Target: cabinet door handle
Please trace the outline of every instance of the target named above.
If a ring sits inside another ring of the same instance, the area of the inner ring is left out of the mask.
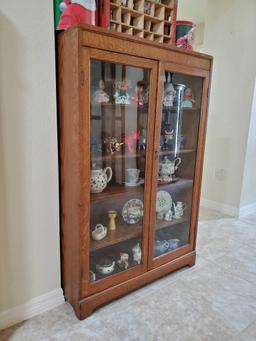
[[[155,150],[154,155],[155,160],[159,159],[158,158],[158,150]]]

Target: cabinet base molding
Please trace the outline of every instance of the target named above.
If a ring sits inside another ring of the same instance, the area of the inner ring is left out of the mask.
[[[157,268],[151,270],[135,278],[133,278],[116,286],[110,288],[98,293],[85,298],[79,302],[80,310],[76,309],[75,310],[77,317],[81,320],[87,317],[95,310],[101,306],[134,290],[142,286],[159,278],[185,266],[192,266],[195,264],[196,256],[196,252],[194,251],[190,253],[176,259]]]

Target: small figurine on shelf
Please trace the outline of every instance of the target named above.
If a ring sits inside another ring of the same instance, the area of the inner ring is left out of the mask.
[[[130,135],[125,137],[125,143],[128,147],[129,152],[133,153],[134,151],[135,153],[136,147],[136,140],[137,142],[140,138],[140,133],[135,131],[130,134]]]
[[[117,212],[114,210],[110,210],[109,212],[108,210],[109,224],[109,230],[113,231],[116,230],[116,224],[115,220],[117,216]]]
[[[118,265],[120,269],[127,269],[129,266],[129,261],[128,263],[129,258],[129,254],[127,253],[120,252],[120,258],[117,262]]]
[[[191,87],[187,87],[185,90],[183,97],[182,106],[184,108],[192,108],[195,103],[194,95],[193,91]]]
[[[149,14],[150,16],[151,10],[151,4],[150,3],[146,1],[144,4],[144,12],[145,14]]]
[[[98,104],[104,103],[108,103],[109,101],[109,96],[105,91],[105,82],[102,80],[100,80],[98,86],[97,90],[95,91],[93,95],[92,102]]]
[[[104,143],[106,147],[107,152],[113,155],[117,152],[121,150],[121,146],[124,145],[124,142],[119,142],[117,138],[113,137],[108,137],[104,139]]]
[[[173,104],[175,97],[176,91],[172,83],[166,83],[165,86],[164,92],[164,96],[163,105],[166,106],[173,106]]]
[[[117,82],[116,85],[116,90],[114,96],[116,105],[117,104],[131,104],[130,97],[128,90],[131,88],[130,83],[127,79],[123,79],[123,80]]]
[[[133,256],[133,261],[136,262],[138,263],[136,264],[141,264],[141,258],[142,254],[140,244],[138,243],[132,248]]]
[[[141,131],[141,132],[139,140],[139,151],[145,151],[146,149],[146,133],[147,133],[145,128],[144,127]]]
[[[144,87],[145,85],[143,81],[138,81],[137,84],[135,92],[132,98],[135,104],[137,104],[139,106],[143,106],[145,103],[143,94],[144,92]]]
[[[171,143],[172,139],[173,141],[174,135],[174,129],[173,129],[170,131],[165,130],[164,133],[164,140],[166,149],[168,149],[168,147]]]

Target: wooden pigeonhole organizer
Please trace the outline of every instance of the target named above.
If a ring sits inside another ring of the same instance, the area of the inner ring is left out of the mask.
[[[177,0],[161,0],[160,2],[149,0],[111,0],[110,5],[110,30],[113,30],[153,41],[170,45],[175,44],[175,26],[177,10]]]

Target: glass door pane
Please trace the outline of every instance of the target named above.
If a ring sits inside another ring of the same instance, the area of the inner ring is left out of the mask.
[[[144,209],[143,205],[145,170],[149,92],[150,76],[150,70],[142,68],[96,60],[91,60],[90,69],[90,90],[91,94],[90,113],[90,131],[91,181],[90,210],[90,278],[91,282],[106,278],[111,275],[140,265],[142,261],[142,233]]]
[[[172,252],[180,247],[189,243],[193,188],[198,134],[203,82],[203,78],[175,73],[165,72],[164,92],[162,103],[162,114],[160,136],[160,148],[158,164],[157,196],[156,201],[156,215],[155,234],[153,255],[156,257]]]

